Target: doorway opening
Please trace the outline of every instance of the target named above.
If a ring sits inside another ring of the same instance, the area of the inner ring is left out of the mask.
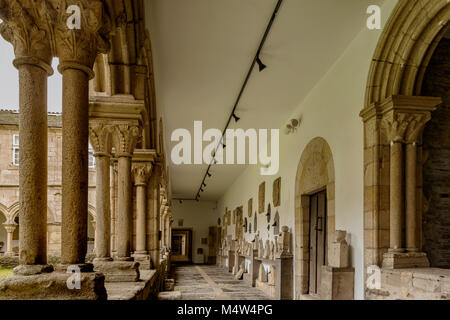
[[[192,263],[192,229],[172,229],[171,249],[172,253],[171,254],[171,261],[174,263]]]
[[[326,244],[327,240],[326,236],[327,224],[327,201],[326,190],[309,196],[310,209],[309,212],[310,222],[309,229],[309,295],[318,295],[321,281],[321,269],[323,265],[326,265],[327,255],[327,246]]]

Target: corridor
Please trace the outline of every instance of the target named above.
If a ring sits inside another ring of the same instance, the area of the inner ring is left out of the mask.
[[[252,287],[243,281],[236,280],[232,274],[224,271],[224,269],[217,266],[208,266],[190,265],[188,266],[173,266],[173,277],[175,280],[175,291],[181,291],[181,300],[272,300],[269,296],[265,295],[261,290]]]

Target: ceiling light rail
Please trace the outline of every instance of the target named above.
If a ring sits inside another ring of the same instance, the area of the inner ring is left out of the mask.
[[[217,160],[215,158],[218,148],[222,145],[224,149],[226,146],[223,142],[224,137],[225,133],[233,119],[237,123],[241,118],[236,114],[236,110],[238,106],[242,96],[246,88],[251,75],[256,64],[258,64],[259,70],[261,72],[268,67],[262,61],[260,56],[261,52],[281,6],[284,0],[278,0],[276,6],[262,38],[256,54],[252,62],[240,91],[234,105],[225,127],[222,133],[222,137],[215,150],[213,157],[203,178],[202,182],[194,199],[174,199],[179,201],[188,200],[192,200],[199,201],[201,194],[205,190],[206,184],[205,185],[206,178],[211,178],[212,174],[210,172],[211,168],[213,164],[217,164]]]

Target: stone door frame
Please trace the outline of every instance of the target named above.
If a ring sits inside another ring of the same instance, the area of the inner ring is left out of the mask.
[[[296,176],[295,191],[295,299],[300,300],[309,290],[309,233],[310,223],[309,219],[310,199],[310,195],[326,190],[327,194],[327,228],[326,232],[327,248],[330,248],[329,244],[335,230],[335,177],[334,164],[331,150],[327,142],[322,137],[317,137],[310,141],[303,151],[299,162]]]

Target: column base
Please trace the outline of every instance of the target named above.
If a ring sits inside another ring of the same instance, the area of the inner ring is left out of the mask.
[[[40,273],[39,274],[29,275],[14,274],[6,277],[0,281],[0,300],[107,300],[107,295],[104,285],[104,275],[97,273],[81,273],[77,274],[58,272]]]
[[[54,271],[54,269],[52,265],[19,265],[13,269],[15,275],[24,276],[29,276],[33,275],[46,274],[50,273]]]
[[[68,267],[70,270],[69,272],[72,272],[78,268],[81,273],[90,273],[94,272],[93,264],[89,263],[84,263],[80,264],[57,264],[55,267],[55,271],[64,273],[68,272]]]
[[[149,255],[145,253],[135,252],[133,255],[134,260],[137,262],[139,262],[139,268],[142,270],[149,270],[153,267],[152,266],[151,260]]]
[[[94,270],[103,273],[105,276],[105,282],[137,282],[140,278],[139,266],[139,262],[131,261],[94,261]]]
[[[382,268],[389,269],[414,268],[427,268],[431,266],[428,259],[426,253],[420,252],[405,252],[401,253],[397,252],[387,252],[383,256]]]

